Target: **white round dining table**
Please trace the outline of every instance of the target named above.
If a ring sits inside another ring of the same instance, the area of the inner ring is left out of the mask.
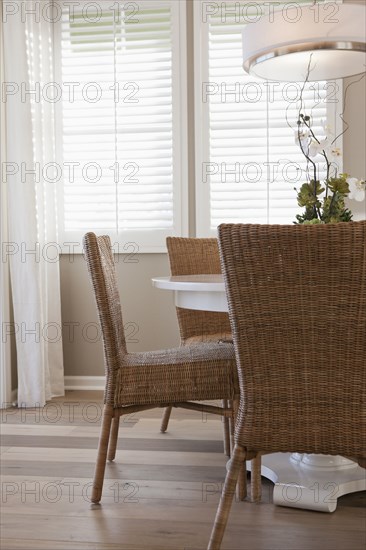
[[[366,490],[366,472],[354,462],[346,458],[338,456],[318,455],[291,453],[274,453],[262,456],[262,475],[274,482],[273,500],[274,504],[326,512],[334,512],[337,505],[337,499],[344,494]],[[151,280],[153,285],[156,289],[173,291],[175,305],[182,308],[207,311],[218,311],[223,312],[228,311],[223,275],[203,275],[155,277]]]

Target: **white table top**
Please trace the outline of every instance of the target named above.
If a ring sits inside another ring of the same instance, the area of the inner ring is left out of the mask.
[[[159,277],[152,278],[152,285],[157,289],[174,291],[175,299],[175,303],[177,307],[197,310],[227,312],[228,308],[223,277],[221,274],[213,275],[204,274],[202,275]]]
[[[152,282],[153,286],[160,289],[169,290],[198,291],[225,292],[225,288],[222,274],[207,275],[209,274],[203,274],[201,275],[158,277],[153,277]]]

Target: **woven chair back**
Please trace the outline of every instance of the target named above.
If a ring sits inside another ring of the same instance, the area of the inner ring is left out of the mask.
[[[217,239],[213,238],[190,238],[168,237],[166,242],[168,251],[171,273],[174,276],[205,274],[221,274],[221,269],[219,251]],[[230,334],[231,330],[228,314],[220,312],[213,312],[201,311],[177,308],[177,315],[181,339],[183,343],[190,338],[203,338],[207,335],[213,334],[224,335]]]
[[[366,417],[365,413],[366,385],[366,221],[323,225],[282,226],[229,224],[219,226],[219,240],[239,375],[241,398],[235,437],[237,442],[249,449],[271,452],[291,451],[365,457]]]
[[[126,345],[120,299],[117,282],[114,262],[110,239],[108,236],[101,236],[97,237],[94,233],[87,233],[84,237],[83,241],[86,260],[95,295],[100,323],[102,331],[106,370],[108,374],[114,374],[121,365],[123,358],[127,352]]]

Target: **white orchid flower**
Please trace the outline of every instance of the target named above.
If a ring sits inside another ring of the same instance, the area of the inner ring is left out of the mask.
[[[327,156],[328,160],[332,161],[336,161],[342,154],[340,148],[333,145],[329,137],[327,137],[319,142],[313,139],[310,144],[309,149],[309,156],[313,158],[320,154],[324,152]]]
[[[309,156],[313,158],[324,151],[327,152],[328,146],[329,148],[329,143],[328,138],[325,138],[325,139],[319,142],[313,139],[311,141],[309,148]]]
[[[365,188],[366,182],[362,180],[358,180],[357,178],[350,177],[346,180],[349,186],[350,191],[349,196],[348,194],[349,199],[361,202],[364,200],[365,196]]]
[[[342,156],[341,148],[332,146],[327,152],[327,155],[331,158],[335,160]]]

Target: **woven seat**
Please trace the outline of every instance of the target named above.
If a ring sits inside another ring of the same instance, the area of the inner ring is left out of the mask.
[[[84,248],[88,268],[95,295],[102,332],[104,349],[106,381],[101,432],[91,500],[96,504],[101,499],[106,459],[113,460],[115,456],[120,416],[126,414],[168,404],[223,415],[232,416],[234,410],[230,407],[223,408],[191,401],[197,401],[221,399],[234,400],[238,393],[238,384],[233,345],[225,343],[206,343],[174,349],[130,354],[127,352],[120,301],[110,240],[107,236],[96,237],[95,233],[87,233],[84,238]]]
[[[219,399],[223,396],[233,396],[235,387],[234,380],[235,368],[233,368],[234,356],[233,346],[229,344],[207,343],[194,346],[158,351],[134,353],[126,355],[123,365],[119,370],[116,379],[116,386],[113,405],[117,407],[132,404],[161,404],[179,401],[194,400],[212,400]],[[233,375],[229,375],[232,370]]]
[[[352,458],[362,466],[366,467],[366,418],[365,414],[366,384],[366,221],[323,225],[278,226],[229,224],[219,226],[219,241],[239,376],[240,402],[235,429],[235,446],[209,545],[210,550],[219,550],[224,533],[240,468],[242,461],[262,453],[291,452],[340,455]]]

